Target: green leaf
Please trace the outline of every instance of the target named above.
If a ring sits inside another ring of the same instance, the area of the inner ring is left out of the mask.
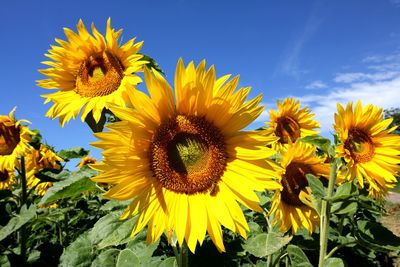
[[[321,198],[325,197],[325,189],[322,183],[318,178],[311,174],[306,174],[306,177],[309,185],[312,191],[312,194],[316,196],[317,197]]]
[[[331,212],[338,215],[350,215],[354,214],[357,210],[358,206],[357,202],[353,201],[345,201],[343,202],[337,202],[332,205]]]
[[[60,258],[60,262],[59,266],[64,267],[73,267],[77,266],[82,267],[91,266],[92,258],[92,245],[90,240],[88,236],[88,231],[79,236],[79,237],[66,248]]]
[[[352,197],[356,195],[357,190],[356,186],[352,183],[350,182],[346,182],[338,187],[334,195],[330,200],[334,202],[347,199]]]
[[[109,249],[100,253],[91,264],[91,267],[106,266],[115,266],[116,264],[117,258],[119,254],[120,250],[111,248],[112,249]]]
[[[381,224],[380,223],[363,220],[359,220],[361,221],[357,221],[357,226],[358,228],[355,234],[358,241],[360,241],[360,244],[367,248],[385,252],[392,251],[400,250],[400,238],[395,235]]]
[[[22,226],[28,222],[33,218],[36,216],[36,207],[33,205],[29,207],[29,209],[26,208],[26,204],[21,207],[20,213],[15,216],[15,217],[11,218],[9,222],[5,226],[0,229],[0,241],[4,239],[11,234],[22,227]]]
[[[148,245],[146,241],[146,231],[143,231],[136,236],[135,236],[133,240],[128,243],[126,248],[131,249],[138,257],[141,263],[141,264],[150,262],[152,258],[152,256],[154,252],[157,248],[159,243],[159,241]]]
[[[126,267],[139,266],[140,262],[138,257],[137,256],[132,250],[128,249],[123,249],[119,254],[117,261],[116,267]]]
[[[110,211],[124,209],[133,201],[131,200],[122,201],[114,200],[110,200],[99,208],[101,209],[99,210],[106,211]]]
[[[73,147],[71,148],[66,150],[62,150],[57,154],[66,161],[68,161],[71,159],[77,158],[81,158],[88,155],[89,153],[89,151],[84,149],[85,148],[77,147]]]
[[[116,245],[120,245],[128,242],[132,240],[130,237],[134,224],[136,223],[137,217],[133,217],[126,220],[119,220],[123,210],[117,210],[106,215],[98,220],[90,232],[90,237],[93,243],[100,249],[110,246]]]
[[[276,252],[289,243],[293,236],[284,236],[280,233],[271,232],[269,233],[265,233],[259,234],[253,237],[248,239],[243,246],[243,248],[253,255],[260,258],[270,255]]]
[[[307,136],[300,139],[303,142],[309,143],[314,145],[320,148],[325,151],[329,151],[328,150],[331,144],[331,141],[328,139],[318,135],[313,135],[311,136]]]
[[[0,266],[5,267],[11,267],[11,264],[9,260],[8,259],[7,255],[0,255]]]
[[[146,67],[151,68],[149,69],[153,68],[159,72],[163,74],[165,74],[161,68],[158,64],[154,59],[147,55],[143,54],[143,58],[140,60],[144,60],[149,62],[146,65]]]
[[[328,258],[328,259],[324,261],[324,266],[327,267],[344,267],[345,265],[342,259],[338,258]]]
[[[84,167],[76,172],[72,173],[68,178],[62,181],[57,182],[50,188],[48,190],[44,196],[39,203],[39,205],[48,204],[60,199],[76,197],[87,191],[97,190],[95,183],[88,178],[95,176],[97,172],[87,167]]]
[[[178,266],[176,260],[176,258],[174,257],[170,257],[166,259],[161,262],[158,266],[159,267],[176,267]]]
[[[306,255],[302,250],[302,249],[297,246],[293,245],[288,245],[287,250],[291,263],[292,266],[303,267],[312,267],[312,265],[308,259]]]

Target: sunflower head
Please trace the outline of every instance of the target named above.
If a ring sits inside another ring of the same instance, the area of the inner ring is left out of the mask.
[[[364,183],[368,183],[368,188],[370,195],[377,196],[380,194],[384,195],[397,181],[395,175],[400,169],[400,158],[399,154],[400,144],[400,137],[392,133],[396,128],[387,129],[393,119],[383,119],[382,109],[372,105],[368,105],[363,108],[359,100],[354,108],[351,102],[347,104],[346,109],[338,103],[338,113],[335,114],[335,122],[334,127],[339,138],[340,142],[336,150],[338,157],[344,158],[348,171],[347,180],[357,179],[360,187],[364,187]]]
[[[59,117],[62,125],[77,115],[82,110],[81,118],[83,122],[90,111],[97,123],[100,119],[102,111],[109,103],[124,106],[127,99],[127,90],[132,90],[142,79],[134,73],[141,72],[146,61],[140,60],[143,56],[138,54],[143,42],[134,43],[135,39],[131,39],[123,45],[119,45],[119,40],[122,30],[115,31],[111,26],[111,22],[108,18],[105,37],[99,33],[92,23],[92,34],[90,34],[81,19],[77,24],[77,33],[67,28],[63,29],[68,40],[55,39],[59,46],[53,46],[46,55],[51,61],[46,61],[42,63],[51,67],[39,71],[48,78],[38,81],[38,85],[46,89],[57,89],[55,93],[43,95],[47,102],[55,102],[46,115],[52,118]]]
[[[51,150],[48,146],[41,144],[39,149],[31,148],[29,152],[25,157],[26,165],[27,181],[27,185],[30,189],[34,187],[38,195],[42,196],[46,193],[47,189],[51,187],[54,184],[51,182],[42,182],[34,175],[43,169],[53,169],[57,170],[61,168],[61,164],[62,160],[55,152]]]
[[[86,157],[83,157],[78,165],[79,168],[83,168],[85,166],[89,164],[93,164],[97,162],[98,161],[94,158],[89,156],[84,156]]]
[[[28,144],[31,139],[31,133],[27,127],[22,125],[20,121],[16,121],[13,115],[15,107],[8,116],[4,115],[0,115],[0,168],[14,169],[14,166],[19,166],[18,156],[23,156],[29,149],[29,144]]]
[[[268,127],[266,131],[267,135],[275,136],[279,138],[277,142],[274,146],[278,151],[289,143],[293,143],[298,139],[306,136],[318,134],[317,128],[321,125],[316,121],[311,118],[315,117],[307,107],[300,108],[300,101],[290,98],[286,98],[283,102],[277,101],[278,110],[270,110],[270,121],[266,123]]]
[[[283,168],[281,178],[282,190],[276,190],[272,200],[272,207],[270,213],[274,215],[274,224],[280,223],[280,229],[285,232],[291,228],[294,233],[301,227],[306,228],[310,233],[314,231],[319,222],[319,218],[312,205],[310,191],[308,187],[308,182],[306,178],[306,174],[312,174],[318,177],[323,176],[328,178],[329,172],[329,164],[325,163],[325,159],[321,158],[316,155],[316,147],[299,141],[288,145],[286,150],[282,152],[282,157],[281,164]]]
[[[266,189],[277,189],[281,187],[275,179],[277,166],[267,158],[275,153],[272,149],[266,148],[276,139],[253,132],[240,131],[260,115],[264,107],[259,106],[261,96],[246,102],[250,88],[241,88],[235,92],[238,82],[238,77],[228,81],[229,75],[216,79],[214,66],[207,70],[204,60],[196,67],[192,61],[187,67],[179,59],[175,76],[175,101],[172,89],[165,79],[157,71],[145,69],[145,80],[150,97],[141,91],[135,90],[129,92],[129,104],[132,108],[111,107],[112,112],[122,121],[107,126],[111,131],[95,134],[100,140],[92,145],[103,149],[103,161],[91,166],[101,172],[93,181],[114,185],[104,196],[110,198],[123,200],[134,199],[121,217],[126,218],[139,213],[139,219],[131,234],[136,234],[148,224],[147,240],[154,243],[164,231],[168,234],[169,240],[174,232],[180,245],[185,240],[191,251],[195,251],[197,243],[202,244],[207,231],[219,251],[224,251],[221,225],[245,237],[248,226],[239,203],[253,210],[260,211],[259,200],[254,191],[262,191]]]
[[[15,171],[11,169],[3,168],[1,169],[0,170],[0,190],[2,190],[11,189],[11,188],[16,182]]]

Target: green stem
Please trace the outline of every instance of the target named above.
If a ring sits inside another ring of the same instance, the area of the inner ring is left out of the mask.
[[[325,258],[325,260],[331,257],[331,255],[332,257],[334,253],[341,248],[352,244],[356,244],[358,242],[356,241],[352,241],[350,242],[338,245],[332,249],[329,253]]]
[[[180,255],[181,265],[178,266],[180,267],[185,267],[189,266],[189,250],[186,242],[184,241],[181,247],[180,248]]]
[[[21,208],[23,205],[27,205],[27,185],[26,176],[25,165],[25,161],[24,157],[21,157],[21,167],[20,171],[21,183],[22,190],[21,201]],[[20,254],[22,262],[22,265],[25,265],[26,261],[27,249],[27,242],[26,227],[24,224],[20,229]]]
[[[330,217],[330,212],[331,204],[330,202],[333,194],[334,188],[336,182],[337,170],[337,164],[334,158],[330,166],[330,174],[327,193],[326,198],[322,200],[321,208],[320,225],[320,247],[319,262],[318,266],[323,267],[326,259],[328,240],[329,227]]]

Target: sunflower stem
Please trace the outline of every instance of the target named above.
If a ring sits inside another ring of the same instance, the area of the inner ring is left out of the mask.
[[[27,204],[27,185],[26,176],[25,165],[25,161],[24,157],[21,157],[21,168],[19,171],[21,179],[21,185],[22,189],[21,196],[21,207],[26,204]],[[22,265],[24,266],[26,262],[26,256],[27,248],[26,244],[27,240],[26,231],[26,227],[24,224],[20,229],[20,253]]]
[[[180,245],[180,265],[178,264],[179,267],[185,267],[189,266],[189,252],[188,247],[186,242],[184,241],[182,245],[181,247]]]
[[[333,195],[334,187],[336,182],[337,170],[337,163],[335,159],[330,163],[330,174],[327,193],[326,199],[323,199],[321,204],[320,233],[320,245],[319,262],[318,266],[323,267],[326,259],[328,241],[329,227],[330,217],[331,199]]]

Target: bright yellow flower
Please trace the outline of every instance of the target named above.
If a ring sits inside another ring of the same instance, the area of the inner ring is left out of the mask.
[[[254,131],[241,131],[261,114],[263,107],[259,106],[261,95],[245,103],[250,88],[242,88],[235,92],[238,82],[238,76],[228,82],[229,74],[217,80],[214,66],[207,70],[204,60],[196,67],[192,61],[186,68],[180,59],[177,65],[175,77],[175,102],[171,87],[163,77],[155,71],[145,70],[145,80],[150,96],[138,90],[129,91],[130,103],[134,108],[111,107],[111,109],[122,121],[106,126],[111,131],[95,134],[100,140],[92,145],[104,149],[102,162],[93,166],[102,173],[92,180],[115,185],[104,195],[105,197],[120,200],[134,199],[122,215],[123,219],[139,214],[138,220],[131,235],[136,234],[148,224],[147,242],[155,242],[165,230],[169,238],[175,233],[179,244],[182,245],[185,239],[190,250],[194,252],[198,241],[201,246],[207,231],[219,251],[224,251],[221,225],[245,237],[248,226],[239,203],[255,211],[262,211],[259,205],[259,199],[254,191],[262,191],[266,189],[279,189],[280,185],[272,178],[277,176],[274,163],[266,158],[276,153],[267,147],[275,138],[265,137]]]
[[[53,184],[52,182],[42,182],[34,175],[43,169],[53,169],[57,170],[61,168],[60,162],[63,160],[59,156],[48,147],[42,144],[38,150],[34,148],[31,148],[29,153],[26,155],[25,159],[26,165],[25,163],[26,168],[27,184],[28,188],[33,188],[34,186],[38,195],[43,196],[46,192]]]
[[[368,185],[369,195],[375,196],[384,195],[388,190],[394,186],[397,181],[395,175],[400,169],[400,136],[391,133],[396,129],[394,128],[387,129],[393,119],[383,119],[382,109],[370,104],[362,108],[362,104],[359,100],[353,110],[353,103],[349,102],[345,110],[340,104],[337,105],[338,112],[335,116],[335,123],[334,127],[337,133],[341,143],[336,150],[338,157],[344,158],[348,172],[347,179],[350,180],[356,179],[362,189],[365,181]]]
[[[312,206],[311,201],[310,189],[308,187],[308,182],[306,178],[306,174],[312,174],[318,177],[320,176],[329,177],[329,164],[324,163],[324,158],[316,156],[316,148],[315,146],[299,141],[287,146],[287,150],[282,151],[282,157],[281,164],[284,169],[281,176],[282,190],[276,190],[272,200],[272,205],[270,213],[274,215],[274,223],[277,224],[280,222],[280,227],[281,231],[286,232],[291,228],[294,233],[301,227],[306,228],[311,234],[319,223],[319,217]]]
[[[105,37],[98,32],[92,23],[92,35],[88,32],[81,19],[77,26],[78,34],[67,28],[63,28],[68,41],[56,39],[59,46],[53,46],[46,55],[50,60],[42,63],[52,67],[39,71],[49,78],[38,81],[38,85],[47,89],[59,89],[54,93],[43,95],[46,99],[45,104],[53,100],[54,104],[46,114],[53,119],[59,117],[62,126],[72,118],[76,118],[78,114],[82,109],[81,119],[84,121],[89,112],[93,111],[93,116],[97,123],[100,119],[102,110],[112,103],[124,107],[127,100],[127,91],[135,89],[135,85],[141,82],[141,78],[134,73],[141,71],[145,62],[140,60],[143,56],[138,53],[144,42],[134,43],[134,38],[120,46],[118,40],[123,30],[115,31],[111,26],[110,18],[108,19]]]
[[[20,123],[24,121],[16,121],[13,115],[15,108],[7,115],[0,115],[0,169],[5,169],[14,170],[15,166],[19,167],[19,156],[23,156],[29,149],[29,143],[31,140],[31,133],[27,127]]]
[[[78,165],[79,168],[81,168],[85,166],[85,165],[92,164],[96,163],[98,161],[94,158],[89,156],[85,156],[85,157],[81,159],[80,163]]]
[[[278,151],[285,147],[290,142],[294,142],[298,139],[306,136],[318,134],[318,131],[314,129],[321,127],[320,124],[311,118],[315,117],[307,107],[300,108],[300,101],[290,98],[286,98],[283,102],[277,101],[278,111],[270,109],[270,117],[269,122],[267,122],[268,127],[265,131],[267,135],[279,137],[278,142],[274,144],[274,148]]]
[[[11,188],[16,182],[15,171],[12,169],[3,168],[1,169],[0,170],[0,190],[2,190],[11,189]]]

